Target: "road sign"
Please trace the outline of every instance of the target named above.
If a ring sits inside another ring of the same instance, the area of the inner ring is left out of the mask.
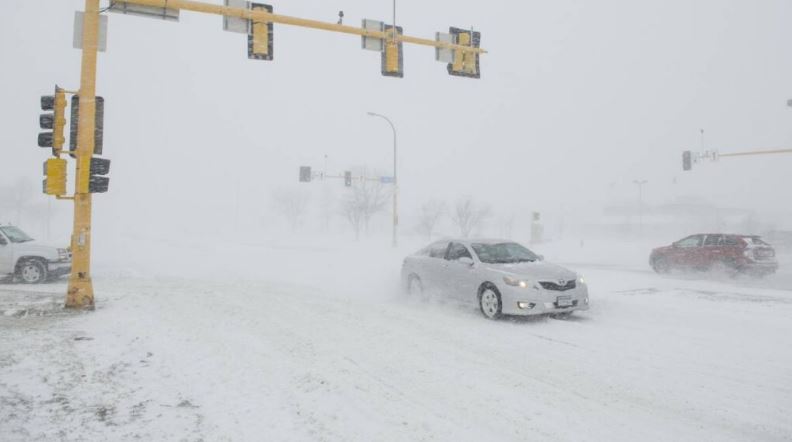
[[[114,0],[110,2],[109,11],[122,14],[139,16],[149,18],[153,18],[178,22],[179,20],[179,10],[163,7],[148,6],[131,3],[121,0]]]
[[[388,176],[384,176],[380,177],[380,183],[385,184],[393,184],[395,181],[394,177]]]
[[[73,49],[83,49],[83,35],[84,13],[85,12],[77,11],[74,18],[73,45]],[[100,15],[98,42],[98,52],[106,52],[107,44],[107,39],[108,17],[105,15]]]
[[[384,50],[384,42],[381,38],[375,37],[368,37],[364,35],[362,38],[362,47],[363,49],[381,52]],[[384,23],[381,21],[363,19],[362,24],[364,30],[376,32],[384,32]]]
[[[225,31],[245,34],[249,34],[249,28],[250,20],[242,18],[236,17],[223,16],[223,30]],[[250,3],[245,0],[224,0],[224,6],[243,9],[250,9]]]

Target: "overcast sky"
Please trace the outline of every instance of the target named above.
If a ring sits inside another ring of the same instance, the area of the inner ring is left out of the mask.
[[[792,155],[725,160],[682,174],[681,151],[700,148],[702,127],[705,147],[723,152],[792,147],[792,109],[784,104],[792,95],[792,1],[785,0],[721,0],[491,1],[399,2],[397,22],[411,35],[430,38],[451,26],[476,27],[489,54],[482,57],[482,80],[450,78],[430,47],[406,46],[404,80],[381,77],[379,54],[361,50],[359,38],[279,25],[275,26],[275,61],[248,61],[244,35],[222,32],[221,18],[182,12],[179,24],[109,13],[108,51],[99,57],[98,92],[106,99],[105,156],[113,161],[109,194],[97,196],[97,218],[105,225],[125,224],[121,220],[147,220],[166,207],[174,225],[199,217],[219,222],[238,194],[244,206],[266,205],[273,189],[295,185],[300,164],[322,169],[327,154],[330,173],[358,167],[389,172],[392,157],[390,128],[384,122],[365,116],[368,110],[390,115],[399,130],[403,201],[407,211],[433,196],[451,200],[467,193],[489,202],[498,210],[586,210],[635,198],[635,179],[647,179],[646,199],[655,205],[683,198],[699,198],[723,206],[766,210],[789,207],[792,191]],[[1,143],[0,184],[5,185],[22,176],[37,180],[47,151],[36,147],[39,95],[50,93],[53,84],[78,89],[80,52],[72,48],[73,13],[84,5],[80,0],[7,1],[0,22]],[[277,13],[334,22],[343,8],[346,23],[358,26],[362,18],[390,20],[391,2],[367,0],[292,0],[274,4]]]

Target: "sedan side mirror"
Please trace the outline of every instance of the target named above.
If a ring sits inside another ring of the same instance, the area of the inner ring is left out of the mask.
[[[5,238],[0,237],[0,246],[6,246],[7,244],[7,240],[6,242]]]
[[[458,262],[472,267],[474,264],[474,262],[472,258],[468,257],[463,257],[458,259]]]

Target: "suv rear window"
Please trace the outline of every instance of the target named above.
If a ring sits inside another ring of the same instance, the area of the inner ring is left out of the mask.
[[[761,239],[758,237],[743,237],[744,241],[750,245],[757,245],[768,246],[769,244],[765,242]]]

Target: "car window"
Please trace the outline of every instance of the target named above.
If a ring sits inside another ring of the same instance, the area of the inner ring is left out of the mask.
[[[432,244],[429,248],[429,256],[433,258],[439,258],[441,259],[445,257],[448,246],[448,242],[443,241]]]
[[[20,243],[32,241],[34,239],[30,237],[17,227],[11,226],[4,226],[0,228],[0,229],[9,240],[13,243]]]
[[[688,237],[681,240],[676,243],[677,247],[686,248],[690,248],[697,247],[701,246],[702,240],[703,239],[702,235],[698,235],[694,236]]]
[[[464,257],[473,258],[468,250],[463,244],[457,243],[451,243],[450,247],[448,251],[447,260],[453,261],[458,260]]]
[[[720,245],[723,237],[722,235],[708,235],[705,240],[704,242],[704,246],[716,246]]]
[[[750,245],[760,245],[765,246],[770,245],[758,237],[744,237],[745,242],[749,244]]]
[[[489,264],[501,264],[538,261],[539,257],[528,249],[516,243],[485,244],[473,243],[472,247],[481,262]]]
[[[739,245],[739,243],[737,237],[726,235],[728,236],[724,236],[722,241],[722,245],[727,246],[735,246]]]

